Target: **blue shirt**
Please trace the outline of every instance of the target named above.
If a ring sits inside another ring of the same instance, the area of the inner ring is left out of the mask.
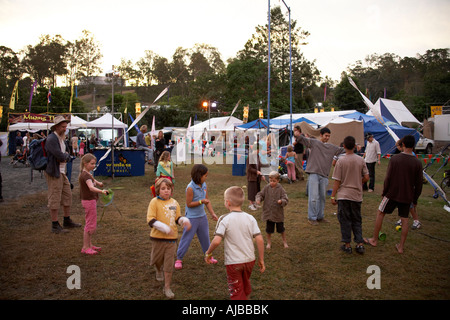
[[[206,192],[207,188],[206,183],[203,183],[201,187],[200,186],[196,184],[191,180],[186,189],[186,193],[188,188],[191,188],[193,191],[193,197],[192,202],[195,202],[206,198]],[[186,204],[185,209],[185,213],[186,217],[191,218],[198,218],[203,216],[206,215],[204,207],[204,204],[201,204],[201,205],[194,207],[189,208]]]

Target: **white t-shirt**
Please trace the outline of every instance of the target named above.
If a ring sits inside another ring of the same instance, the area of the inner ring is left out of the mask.
[[[367,141],[367,143],[365,151],[365,162],[368,163],[373,163],[378,161],[378,154],[381,154],[381,150],[380,147],[379,142],[374,139],[373,140],[372,142]]]
[[[255,260],[255,250],[253,240],[253,238],[261,233],[256,220],[254,217],[245,212],[232,211],[228,214],[221,216],[218,221],[216,226],[215,235],[220,236],[224,239],[224,261],[225,265],[248,263]]]

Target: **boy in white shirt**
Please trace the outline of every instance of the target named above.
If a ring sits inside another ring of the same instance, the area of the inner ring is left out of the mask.
[[[265,271],[264,258],[264,241],[255,218],[247,213],[242,211],[241,207],[245,199],[244,192],[240,187],[235,186],[227,189],[224,194],[225,206],[231,213],[221,216],[218,220],[214,237],[208,249],[205,254],[205,261],[209,264],[213,252],[224,238],[224,257],[227,273],[227,279],[231,300],[246,300],[250,297],[251,290],[250,277],[256,260],[254,250],[253,238],[255,238],[259,256],[258,263],[261,273]]]

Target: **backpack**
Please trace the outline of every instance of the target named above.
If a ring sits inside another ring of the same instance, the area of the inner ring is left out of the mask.
[[[29,159],[28,157],[32,169],[41,171],[46,169],[46,168],[48,161],[47,154],[45,150],[46,137],[42,139],[36,139],[30,142],[29,147]]]

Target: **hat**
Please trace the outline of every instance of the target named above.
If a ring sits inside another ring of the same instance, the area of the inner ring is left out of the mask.
[[[53,131],[57,125],[63,122],[70,123],[70,120],[68,120],[62,116],[58,116],[54,118],[54,125],[53,125],[49,128]]]

